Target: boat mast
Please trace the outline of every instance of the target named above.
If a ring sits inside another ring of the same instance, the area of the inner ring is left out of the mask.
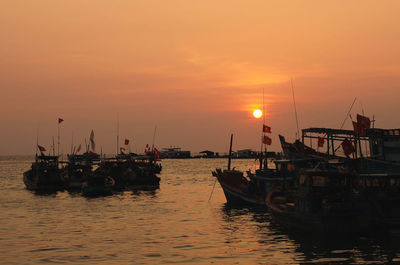
[[[73,152],[73,146],[74,138],[74,134],[72,130],[72,134],[71,145],[71,155]]]
[[[53,142],[53,146],[52,144],[53,150],[53,156],[55,156],[55,149],[54,136],[52,138]]]
[[[230,145],[228,160],[228,169],[229,171],[231,167],[232,151],[232,146],[233,138],[233,134],[231,134]]]
[[[59,152],[60,140],[60,123],[58,120],[58,143],[57,152],[57,156],[59,156]],[[53,139],[53,147],[54,145],[54,137]]]
[[[119,113],[117,113],[117,140],[116,138],[117,142],[117,151],[116,153],[118,156],[119,152]]]
[[[263,124],[262,129],[266,123],[265,107],[264,94],[264,87],[263,90],[263,113],[262,111],[263,115]],[[263,142],[263,138],[262,140],[262,144],[264,145],[265,152],[264,169],[267,168],[267,145]],[[263,134],[264,136],[264,132],[263,130]],[[260,164],[260,168],[261,170],[261,166]]]
[[[37,130],[37,139],[35,151],[36,156],[34,157],[37,157],[38,151],[39,136],[39,125],[38,123]]]
[[[300,139],[299,128],[298,118],[297,111],[296,103],[295,98],[293,83],[293,79],[291,77],[291,82],[292,94],[294,107],[295,117],[297,129],[297,137],[295,138]]]
[[[153,133],[152,147],[152,152],[154,150],[154,146],[156,133],[157,129],[157,125],[155,125],[154,134]]]

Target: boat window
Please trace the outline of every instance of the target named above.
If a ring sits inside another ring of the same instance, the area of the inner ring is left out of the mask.
[[[326,186],[327,179],[325,177],[321,176],[313,176],[313,186],[318,187],[322,187]]]
[[[299,179],[299,183],[300,185],[304,185],[306,181],[307,177],[305,175],[301,175]]]

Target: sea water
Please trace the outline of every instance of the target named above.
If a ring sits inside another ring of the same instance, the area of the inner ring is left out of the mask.
[[[231,207],[227,204],[221,188],[217,182],[214,188],[215,179],[210,172],[217,167],[226,168],[227,159],[201,159],[163,160],[160,187],[154,190],[131,190],[104,197],[87,198],[78,193],[60,192],[49,194],[39,194],[26,190],[22,180],[22,173],[29,169],[33,157],[0,157],[0,264],[202,264],[355,264],[400,262],[400,240],[394,235],[354,236],[319,236],[285,231],[275,219],[262,207]],[[240,170],[253,170],[257,163],[253,160],[232,160],[232,166]]]

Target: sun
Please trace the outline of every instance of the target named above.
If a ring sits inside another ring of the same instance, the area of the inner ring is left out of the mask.
[[[258,119],[259,118],[261,118],[263,114],[261,110],[259,109],[257,109],[253,111],[253,116]]]

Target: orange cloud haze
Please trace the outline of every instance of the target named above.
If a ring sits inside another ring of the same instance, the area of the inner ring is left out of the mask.
[[[177,145],[193,151],[208,149],[223,152],[227,152],[230,132],[235,133],[235,148],[259,148],[261,123],[252,117],[252,109],[262,107],[262,89],[264,88],[268,124],[273,128],[273,149],[279,152],[278,133],[285,135],[290,141],[295,138],[296,127],[293,109],[290,81],[293,77],[301,128],[313,126],[339,127],[354,97],[358,98],[353,113],[364,111],[369,117],[375,114],[378,127],[400,127],[399,111],[400,59],[400,20],[398,13],[400,2],[396,1],[251,1],[104,1],[4,0],[0,5],[0,89],[0,119],[3,129],[0,133],[1,154],[30,154],[34,152],[38,127],[40,142],[47,147],[57,133],[57,117],[66,119],[61,128],[63,153],[69,151],[73,131],[75,143],[83,142],[94,128],[97,144],[107,153],[115,152],[116,118],[119,112],[121,138],[133,138],[133,150],[143,151],[145,144],[152,142],[154,126],[157,125],[156,145],[162,147]]]

